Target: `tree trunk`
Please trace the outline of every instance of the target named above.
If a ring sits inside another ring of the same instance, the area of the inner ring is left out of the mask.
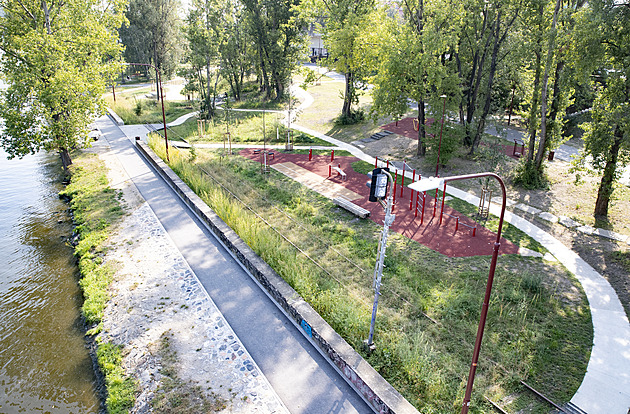
[[[500,29],[501,31],[501,23],[502,11],[499,11],[496,18],[495,30],[493,30],[494,36],[494,42],[486,89],[485,103],[483,111],[478,123],[469,153],[469,155],[473,155],[481,140],[481,138],[485,128],[485,123],[490,111],[490,106],[492,98],[491,94],[495,73],[496,74],[498,53],[501,42],[502,44]]]
[[[547,54],[547,58],[545,66],[545,70],[541,94],[541,134],[539,142],[538,149],[535,160],[535,164],[538,170],[541,170],[543,159],[547,148],[547,94],[549,75],[549,71],[552,64],[555,46],[557,20],[560,7],[561,0],[557,0],[552,21],[551,34]]]
[[[351,108],[353,97],[353,86],[354,78],[353,73],[348,71],[345,76],[345,89],[344,100],[342,110],[342,117],[347,117],[348,119],[351,115]]]
[[[607,219],[610,200],[613,190],[613,185],[615,180],[616,170],[616,166],[621,145],[623,138],[623,133],[619,127],[615,127],[615,139],[610,149],[598,191],[594,212],[595,218],[603,219]]]
[[[426,138],[425,121],[425,103],[423,98],[418,100],[418,139],[417,156],[426,156],[426,146],[425,142]]]
[[[66,172],[71,164],[72,166],[72,161],[68,151],[66,148],[61,148],[59,150],[59,154],[62,162],[62,166]]]
[[[530,133],[528,146],[527,159],[528,162],[533,162],[534,157],[537,129],[537,111],[539,100],[539,89],[542,66],[542,31],[544,7],[541,2],[538,12],[538,35],[535,53],[536,57],[535,76],[534,80],[532,102],[529,117],[529,125],[528,125]]]

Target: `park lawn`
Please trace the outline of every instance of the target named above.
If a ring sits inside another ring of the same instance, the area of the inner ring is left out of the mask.
[[[140,88],[133,88],[116,92],[116,102],[114,102],[111,93],[105,95],[105,101],[107,106],[120,116],[126,125],[151,124],[161,124],[163,121],[161,103],[151,98],[146,98],[147,94],[151,93],[151,87],[144,87]],[[165,100],[164,107],[166,122],[171,122],[183,115],[194,111],[189,102],[184,101],[173,101]]]
[[[171,166],[229,225],[345,338],[378,371],[423,413],[459,413],[469,367],[490,257],[448,258],[394,233],[389,241],[375,337],[377,350],[369,356],[362,351],[362,343],[368,332],[373,295],[372,274],[381,227],[370,220],[359,220],[322,197],[273,170],[269,175],[261,176],[259,164],[238,156],[220,157],[217,151],[175,152],[171,154]],[[484,342],[473,395],[473,412],[493,412],[483,397],[488,397],[512,412],[549,412],[547,408],[520,385],[519,380],[524,380],[558,402],[568,401],[580,385],[589,358],[592,341],[592,326],[587,300],[577,280],[560,265],[514,255],[502,255],[499,260]],[[229,193],[239,198],[274,227],[266,227]],[[282,229],[282,234],[309,256],[302,255],[272,229]]]
[[[230,111],[229,120],[229,126],[230,136],[233,143],[258,144],[263,145],[263,130],[266,144],[286,144],[286,128],[281,122],[285,115],[274,112],[267,112],[264,116],[264,129],[262,112]],[[191,118],[181,125],[169,128],[178,136],[193,144],[204,143],[223,143],[228,129],[226,122],[226,115],[224,110],[219,109],[212,120],[203,121],[203,136],[200,136],[200,126],[197,118]],[[301,132],[293,130],[292,141],[295,145],[318,146],[333,146],[328,142]]]

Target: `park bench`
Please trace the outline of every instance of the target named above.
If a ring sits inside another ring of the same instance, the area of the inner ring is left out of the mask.
[[[349,200],[345,198],[340,196],[333,199],[333,203],[338,206],[342,207],[355,215],[361,218],[366,218],[370,215],[370,211],[359,206],[353,203]]]

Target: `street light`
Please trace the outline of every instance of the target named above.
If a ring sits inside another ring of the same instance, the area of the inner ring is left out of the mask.
[[[141,63],[123,63],[123,65],[136,66],[146,66],[154,68],[156,72],[157,82],[158,80],[159,93],[158,98],[160,99],[162,112],[163,124],[165,143],[166,154],[167,162],[170,162],[168,147],[167,131],[167,127],[165,119],[164,99],[163,94],[163,90],[161,80],[161,76],[158,70],[155,66],[151,64]]]
[[[452,181],[462,180],[474,178],[491,177],[495,178],[499,182],[502,192],[502,204],[496,239],[493,249],[493,253],[483,302],[471,364],[461,414],[467,414],[469,409],[474,379],[476,371],[487,316],[489,303],[495,272],[497,262],[505,210],[506,210],[506,189],[503,180],[496,174],[487,172],[483,173],[472,174],[442,178],[432,177],[428,179],[422,179],[410,185],[409,188],[421,192],[433,189]]]

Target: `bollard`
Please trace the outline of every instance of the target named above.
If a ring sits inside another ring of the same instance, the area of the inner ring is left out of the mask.
[[[389,169],[389,164],[390,164],[389,160],[387,160],[386,167],[387,168]]]
[[[476,227],[473,227],[472,233],[472,237],[475,237],[476,233]]]
[[[330,178],[332,173],[332,168],[330,164],[329,167],[329,173],[328,177]]]
[[[455,232],[459,231],[458,230],[459,221],[459,217],[456,217],[456,223]]]
[[[312,149],[313,148],[309,149],[309,161],[313,160],[312,159]]]
[[[378,157],[375,157],[375,167],[373,168],[378,168]]]
[[[335,161],[334,160],[334,150],[332,150],[331,153],[331,162]]]

